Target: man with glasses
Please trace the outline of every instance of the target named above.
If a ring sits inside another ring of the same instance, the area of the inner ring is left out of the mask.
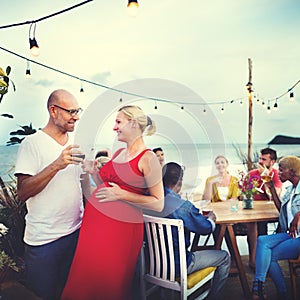
[[[76,98],[68,91],[60,89],[52,92],[48,99],[47,106],[49,117],[48,123],[43,129],[25,138],[20,145],[16,162],[15,173],[17,180],[18,196],[20,200],[26,202],[27,210],[24,238],[25,246],[25,262],[27,281],[28,286],[41,298],[47,300],[54,300],[59,299],[67,278],[76,246],[83,213],[83,199],[80,179],[82,158],[72,157],[72,154],[78,152],[78,146],[73,144],[70,133],[74,131],[75,124],[79,119],[79,113],[83,110],[78,105]]]

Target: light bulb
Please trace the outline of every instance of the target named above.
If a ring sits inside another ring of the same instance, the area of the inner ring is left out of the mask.
[[[31,73],[29,68],[27,68],[26,71],[25,76],[26,78],[30,78],[31,77]]]
[[[29,39],[30,47],[30,51],[33,56],[38,56],[40,52],[40,51],[39,47],[35,38],[31,39],[30,37]]]
[[[130,16],[135,17],[138,13],[138,9],[139,5],[137,0],[129,0],[128,3],[127,8],[128,6],[128,12]]]

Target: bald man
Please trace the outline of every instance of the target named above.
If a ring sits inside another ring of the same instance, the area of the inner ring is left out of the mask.
[[[72,138],[69,133],[74,132],[75,124],[79,119],[79,114],[82,110],[78,105],[76,98],[68,91],[60,89],[52,92],[48,99],[47,104],[49,119],[45,127],[34,134],[26,137],[22,142],[19,148],[15,170],[17,181],[18,196],[20,200],[26,202],[27,211],[24,237],[25,247],[25,264],[28,287],[40,297],[46,300],[52,300],[59,299],[65,284],[76,246],[83,213],[83,201],[82,188],[80,180],[82,158],[75,158],[71,155],[77,151],[78,146],[73,144]]]

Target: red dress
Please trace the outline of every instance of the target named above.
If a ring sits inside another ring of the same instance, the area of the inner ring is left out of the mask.
[[[130,290],[137,260],[142,245],[143,237],[143,221],[142,210],[124,201],[117,201],[113,202],[99,203],[99,199],[95,198],[95,191],[89,200],[85,208],[84,215],[77,247],[67,282],[61,299],[80,300],[95,300],[99,299],[108,300],[113,300],[130,299]],[[136,193],[145,194],[147,190],[146,183],[142,173],[138,170],[138,163],[143,154],[150,149],[143,150],[137,157],[126,163],[117,163],[112,160],[120,153],[121,148],[108,163],[100,169],[100,173],[103,183],[96,190],[100,189],[103,185],[108,186],[108,182],[114,182],[124,189]]]

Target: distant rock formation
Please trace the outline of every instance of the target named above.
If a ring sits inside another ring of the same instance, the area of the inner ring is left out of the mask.
[[[268,143],[269,145],[274,144],[300,144],[300,138],[287,136],[281,135],[277,135]]]

